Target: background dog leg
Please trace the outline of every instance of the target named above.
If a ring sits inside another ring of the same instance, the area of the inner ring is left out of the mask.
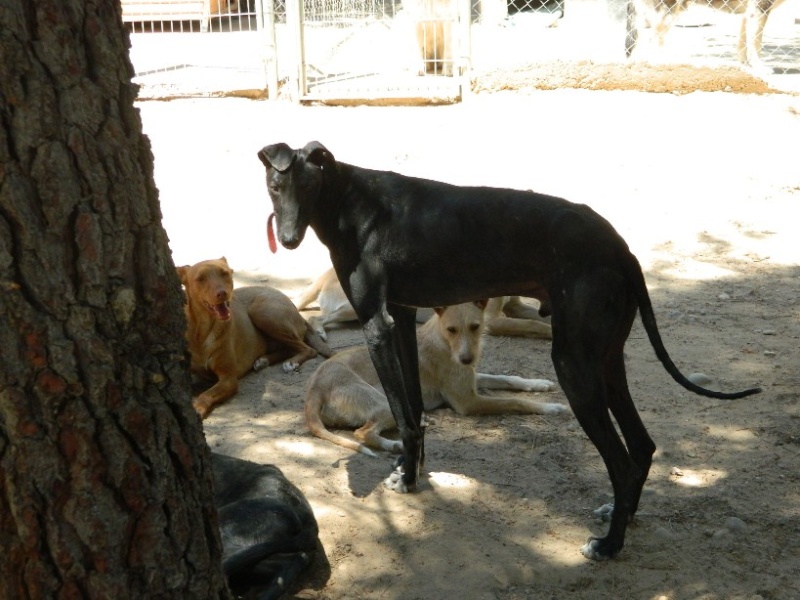
[[[498,297],[490,299],[485,310],[485,332],[491,335],[501,336],[528,335],[545,339],[552,339],[552,330],[550,324],[539,315],[538,309],[525,303],[517,296],[512,296],[507,299],[503,297]]]
[[[193,406],[201,419],[205,419],[212,411],[216,405],[223,402],[237,393],[238,389],[238,379],[235,377],[223,377],[208,390],[198,395],[193,401]]]
[[[543,321],[504,317],[498,317],[486,322],[485,329],[487,334],[497,336],[512,336],[527,335],[544,339],[552,339],[552,327]]]
[[[569,407],[559,403],[546,403],[523,398],[514,398],[492,397],[477,395],[467,402],[463,402],[463,407],[456,408],[456,403],[451,403],[455,411],[464,416],[510,414],[534,414],[549,415],[562,414],[570,412]]]
[[[528,379],[516,376],[511,376],[476,373],[476,383],[478,387],[489,390],[493,389],[508,390],[515,390],[533,392],[548,392],[556,389],[557,384],[549,380],[541,379]]]
[[[385,438],[380,434],[385,430],[394,429],[396,425],[395,421],[390,411],[382,412],[354,432],[354,437],[363,443],[364,445],[384,450],[394,454],[399,454],[403,452],[403,447],[402,442]]]

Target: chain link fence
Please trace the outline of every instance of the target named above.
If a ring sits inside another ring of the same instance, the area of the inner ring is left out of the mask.
[[[279,87],[286,96],[303,100],[428,98],[458,98],[471,78],[486,72],[523,69],[529,65],[632,63],[703,66],[707,68],[738,67],[777,84],[800,79],[800,0],[247,0],[122,0],[123,18],[131,32],[131,55],[142,97],[231,93],[276,97]]]

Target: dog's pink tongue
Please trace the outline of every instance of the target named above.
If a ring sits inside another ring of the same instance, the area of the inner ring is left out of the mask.
[[[275,213],[271,213],[268,218],[267,225],[267,234],[269,247],[272,253],[277,253],[277,246],[276,239],[274,231],[273,224]]]
[[[214,309],[219,319],[224,321],[229,319],[231,315],[229,307],[226,303],[219,303],[214,306]]]

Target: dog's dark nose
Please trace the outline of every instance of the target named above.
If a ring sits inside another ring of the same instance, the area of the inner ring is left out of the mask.
[[[300,242],[299,238],[295,236],[290,237],[281,237],[281,244],[286,248],[290,250],[295,249],[299,246]]]

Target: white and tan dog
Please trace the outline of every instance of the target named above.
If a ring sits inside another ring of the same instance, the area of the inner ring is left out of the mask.
[[[537,309],[526,303],[518,296],[506,296],[489,299],[484,314],[484,329],[487,334],[499,336],[527,336],[545,339],[552,339],[552,329],[548,318],[541,317]],[[343,323],[356,322],[357,317],[353,308],[345,294],[333,268],[330,268],[305,289],[294,301],[299,310],[304,310],[316,302],[320,309],[320,315],[307,319],[323,339],[327,338],[326,327]],[[432,315],[427,309],[418,309],[418,322],[424,322]]]
[[[629,0],[626,30],[626,55],[631,56],[639,43],[643,28],[649,27],[653,29],[653,40],[659,47],[664,45],[665,36],[680,14],[692,4],[707,6],[727,12],[742,15],[737,51],[739,62],[754,68],[763,69],[763,63],[760,56],[764,29],[771,12],[785,0]]]
[[[345,294],[333,268],[329,268],[298,296],[293,301],[298,310],[304,310],[316,302],[320,309],[320,315],[308,318],[308,322],[313,326],[315,330],[323,339],[327,339],[326,327],[343,323],[357,322],[357,315]]]
[[[435,315],[417,330],[420,379],[425,411],[448,406],[461,415],[517,414],[557,414],[568,412],[569,408],[564,404],[541,402],[526,398],[489,397],[480,394],[477,388],[543,392],[555,389],[556,385],[548,380],[478,373],[475,368],[480,358],[486,301],[480,301],[435,309]],[[309,381],[305,403],[306,424],[314,435],[349,449],[372,455],[371,447],[398,453],[402,451],[402,443],[382,437],[381,432],[397,427],[366,346],[360,346],[339,353],[320,365]],[[338,428],[356,428],[354,434],[358,441],[328,431],[325,425]]]

